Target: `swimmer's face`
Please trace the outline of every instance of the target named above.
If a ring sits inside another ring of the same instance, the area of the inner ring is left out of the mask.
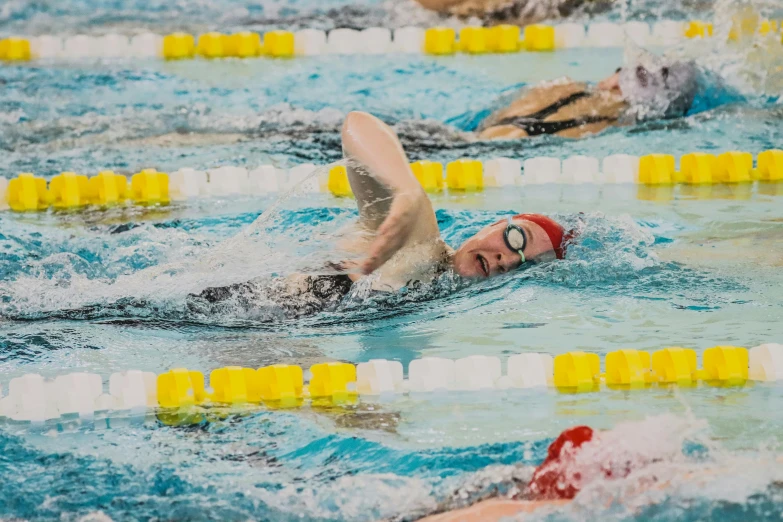
[[[521,259],[518,253],[509,249],[504,240],[504,232],[507,226],[507,220],[502,220],[483,229],[460,246],[453,258],[454,271],[461,276],[468,278],[485,278],[505,273],[519,267]],[[512,221],[524,230],[527,237],[527,243],[523,252],[527,260],[540,260],[548,254],[554,259],[554,249],[551,241],[542,227],[535,223],[521,219],[516,219]]]

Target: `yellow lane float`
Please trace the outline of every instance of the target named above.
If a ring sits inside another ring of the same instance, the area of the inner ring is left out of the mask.
[[[272,31],[264,34],[263,45],[263,54],[270,57],[279,58],[289,58],[294,56],[295,44],[294,34],[288,31]]]
[[[196,52],[195,39],[192,35],[184,33],[173,33],[163,37],[163,57],[168,60],[174,60],[189,59],[194,57]]]
[[[646,185],[666,185],[674,183],[675,179],[675,160],[673,155],[663,154],[653,154],[640,157],[639,170],[639,183]]]
[[[330,169],[328,176],[328,189],[331,194],[340,197],[352,197],[353,194],[348,177],[346,167],[341,164]]]
[[[424,49],[426,54],[435,55],[450,55],[455,53],[457,48],[456,39],[456,33],[454,29],[445,27],[428,28],[425,32]]]
[[[538,52],[547,51],[553,51],[555,48],[555,34],[554,27],[540,24],[533,24],[525,27],[524,32],[524,41],[523,43],[525,50]]]
[[[460,159],[447,164],[446,173],[446,184],[450,190],[461,191],[479,191],[484,188],[483,175],[483,165],[479,160]]]
[[[8,203],[11,209],[17,211],[30,211],[43,210],[49,207],[51,201],[51,197],[44,179],[39,177],[35,177],[32,173],[20,173],[18,177],[9,181],[7,191],[7,196]]]
[[[411,164],[411,168],[415,176],[426,192],[435,193],[442,192],[444,187],[443,166],[440,162],[425,161],[416,162]]]

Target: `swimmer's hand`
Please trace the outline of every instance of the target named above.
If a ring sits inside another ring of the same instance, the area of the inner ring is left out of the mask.
[[[365,275],[369,275],[384,264],[405,245],[410,242],[417,229],[420,214],[432,208],[422,190],[399,193],[395,195],[389,212],[378,229],[374,238],[369,247],[367,257],[359,262],[359,270]]]

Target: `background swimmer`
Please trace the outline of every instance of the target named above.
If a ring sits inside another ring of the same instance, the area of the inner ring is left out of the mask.
[[[692,104],[696,93],[698,71],[694,63],[677,61],[669,62],[644,51],[633,63],[618,69],[616,73],[602,81],[593,90],[585,84],[565,79],[543,84],[530,90],[506,107],[494,113],[480,125],[478,130],[480,138],[519,138],[550,134],[566,137],[575,138],[602,131],[608,127],[628,124],[644,120],[681,117],[686,115]]]
[[[604,11],[610,9],[613,4],[613,0],[415,0],[426,8],[441,13],[461,17],[479,17],[487,24],[508,23],[522,25],[537,23],[545,20],[566,17],[579,10],[592,13]]]
[[[583,490],[600,481],[615,481],[635,476],[631,485],[623,490],[623,495],[632,496],[640,492],[650,490],[664,490],[672,488],[678,479],[699,483],[719,475],[732,472],[727,469],[708,467],[697,472],[688,471],[678,477],[665,468],[655,466],[661,464],[670,464],[676,455],[646,453],[625,442],[617,433],[596,431],[587,426],[577,426],[565,430],[550,444],[545,460],[537,467],[527,483],[517,484],[517,478],[511,492],[504,498],[494,498],[481,500],[469,507],[444,512],[420,519],[420,522],[492,522],[509,519],[525,520],[524,515],[536,513],[545,514],[568,504]],[[779,456],[777,462],[783,462]]]
[[[409,161],[396,135],[389,126],[368,113],[352,112],[345,119],[342,131],[343,149],[349,164],[348,173],[359,211],[358,233],[344,247],[360,260],[342,263],[340,274],[295,276],[280,281],[276,289],[276,301],[281,301],[289,316],[307,315],[328,308],[349,292],[352,283],[372,274],[372,291],[393,292],[417,282],[430,282],[449,269],[466,278],[486,278],[506,273],[525,263],[565,258],[565,247],[573,236],[551,218],[538,214],[523,214],[508,216],[483,229],[454,250],[442,240],[432,204],[411,170]],[[199,294],[190,296],[189,309],[203,313],[222,302],[249,308],[258,296],[270,297],[268,287],[252,281],[227,287],[209,288]]]

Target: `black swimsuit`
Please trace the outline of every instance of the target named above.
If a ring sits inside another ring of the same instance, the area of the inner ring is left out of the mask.
[[[280,318],[290,319],[313,315],[324,311],[333,310],[350,291],[353,285],[351,278],[345,274],[305,276],[305,286],[293,285],[285,278],[270,279],[262,278],[221,287],[210,287],[197,294],[188,294],[186,302],[188,310],[193,313],[205,315],[235,315],[239,313],[269,320]],[[434,269],[436,278],[446,272],[450,266],[446,255]],[[422,283],[416,279],[406,283],[408,288],[417,287]],[[371,293],[381,292],[374,289]],[[276,309],[270,309],[270,305]]]
[[[512,125],[526,132],[528,136],[535,136],[552,134],[592,123],[616,121],[618,119],[602,116],[589,116],[581,118],[555,121],[544,121],[544,119],[556,113],[562,108],[567,106],[581,99],[591,95],[585,91],[572,94],[532,114],[524,116],[514,116],[503,119],[497,122],[493,122],[491,126]]]
[[[197,294],[189,294],[187,298],[187,307],[191,312],[207,315],[218,313],[233,313],[237,311],[251,312],[266,303],[272,302],[280,309],[286,318],[294,318],[312,315],[335,307],[350,290],[353,283],[348,275],[330,275],[307,276],[304,289],[296,288],[292,290],[283,279],[278,285],[270,284],[269,280],[250,281],[222,287],[210,287]]]

